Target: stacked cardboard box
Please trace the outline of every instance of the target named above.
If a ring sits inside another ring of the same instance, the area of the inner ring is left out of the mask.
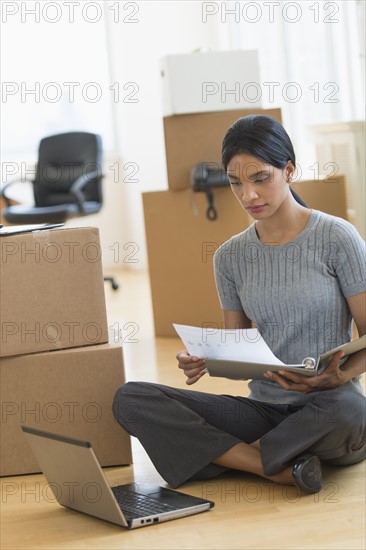
[[[130,438],[114,420],[111,407],[115,391],[124,381],[123,350],[118,344],[109,344],[99,234],[96,227],[34,231],[0,237],[0,272],[1,326],[0,359],[1,415],[0,476],[40,472],[39,468],[20,428],[21,423],[90,441],[102,466],[131,464]]]
[[[168,186],[170,190],[182,190],[190,188],[190,171],[198,162],[211,162],[221,165],[221,149],[223,137],[230,126],[239,118],[253,114],[261,114],[273,117],[281,123],[281,109],[243,109],[167,116],[163,118],[164,126],[166,157],[168,177]]]
[[[165,143],[169,191],[143,193],[143,201],[155,329],[156,336],[175,336],[173,322],[198,326],[208,322],[221,328],[222,315],[215,287],[212,260],[216,248],[232,236],[246,229],[252,221],[234,198],[229,187],[214,189],[214,200],[218,216],[215,221],[207,220],[207,199],[205,193],[194,193],[190,188],[190,174],[193,167],[201,162],[221,163],[221,146],[223,137],[229,126],[239,118],[251,114],[267,114],[281,122],[281,109],[243,109],[168,116],[164,118]]]

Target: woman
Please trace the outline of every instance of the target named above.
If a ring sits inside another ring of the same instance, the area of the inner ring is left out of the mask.
[[[294,151],[288,134],[278,122],[268,116],[252,115],[237,120],[228,130],[223,140],[222,159],[234,196],[255,221],[251,226],[225,243],[217,250],[214,260],[216,284],[227,329],[245,329],[255,325],[276,356],[285,363],[300,363],[305,356],[314,357],[351,339],[353,319],[361,336],[366,333],[365,302],[366,279],[364,242],[351,224],[341,219],[307,208],[295,200],[289,188],[296,167]],[[314,493],[322,488],[321,461],[335,465],[348,465],[363,461],[366,453],[365,426],[365,398],[358,378],[365,369],[365,349],[342,361],[342,352],[336,353],[323,373],[313,378],[281,371],[266,373],[266,380],[250,381],[250,397],[215,395],[141,382],[129,382],[117,391],[114,402],[114,414],[124,428],[140,440],[160,474],[171,486],[176,487],[190,479],[207,479],[229,469],[250,472],[279,483],[295,485],[305,492]],[[179,368],[186,374],[188,386],[194,384],[205,374],[205,361],[182,350],[177,356]]]

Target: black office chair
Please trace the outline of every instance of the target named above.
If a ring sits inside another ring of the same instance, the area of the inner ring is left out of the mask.
[[[5,185],[2,190],[2,196],[7,206],[2,212],[4,219],[11,224],[64,223],[67,219],[95,214],[101,210],[103,203],[101,180],[102,180],[102,141],[99,135],[83,132],[71,132],[43,138],[40,143],[35,177],[32,181],[35,206],[11,205],[10,199],[7,194],[9,187],[20,180],[12,180]],[[104,278],[112,283],[112,289],[117,289],[118,285],[112,276]]]

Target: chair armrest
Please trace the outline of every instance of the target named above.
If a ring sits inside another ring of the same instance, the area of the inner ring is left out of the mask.
[[[69,190],[71,194],[75,196],[78,205],[81,212],[84,212],[84,206],[85,198],[82,190],[83,190],[84,186],[94,179],[104,177],[98,171],[94,171],[84,175],[84,174],[77,178],[71,186]]]
[[[33,180],[26,180],[28,179],[22,180],[17,178],[17,179],[12,180],[5,184],[5,185],[1,190],[0,194],[1,196],[4,200],[8,208],[9,207],[11,206],[11,200],[6,194],[6,190],[12,185],[16,183],[21,181],[23,183],[27,181],[33,184],[34,183]]]

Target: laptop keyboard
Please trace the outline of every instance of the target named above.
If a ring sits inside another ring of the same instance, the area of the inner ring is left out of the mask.
[[[129,519],[144,517],[163,513],[176,510],[177,508],[156,500],[147,496],[136,493],[122,487],[111,487],[115,497],[122,511],[127,515]]]

